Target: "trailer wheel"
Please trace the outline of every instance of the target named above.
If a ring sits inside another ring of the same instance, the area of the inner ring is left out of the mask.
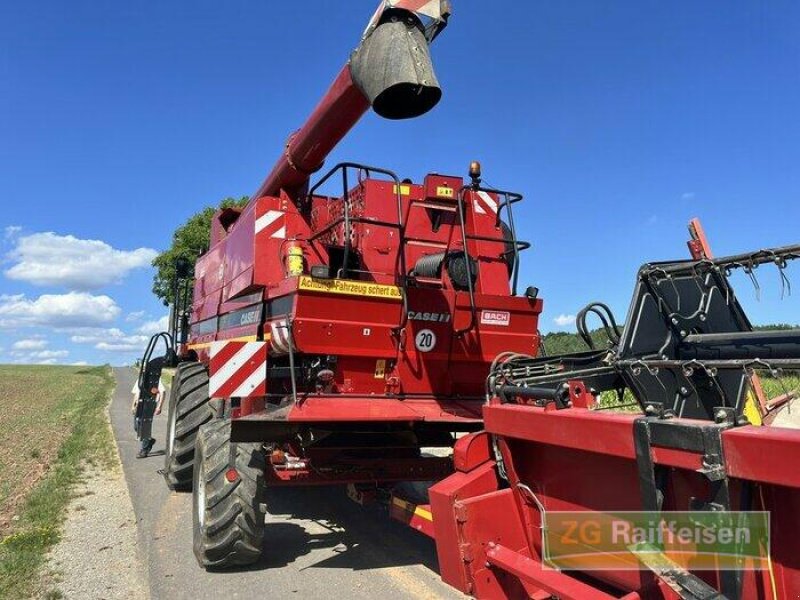
[[[193,496],[193,544],[195,556],[202,567],[215,570],[253,564],[261,557],[265,524],[262,506],[265,484],[265,458],[261,443],[237,443],[235,447],[235,464],[237,475],[232,482],[229,472],[231,458],[230,421],[219,419],[202,426],[197,436],[195,453],[196,467],[194,471]]]
[[[194,464],[195,440],[201,426],[211,420],[213,414],[208,403],[208,373],[206,368],[201,362],[181,363],[177,368],[170,393],[168,412],[168,424],[166,444],[164,473],[167,484],[170,489],[178,491],[191,491]]]

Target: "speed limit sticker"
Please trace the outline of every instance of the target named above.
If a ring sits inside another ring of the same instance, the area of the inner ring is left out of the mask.
[[[416,348],[421,352],[428,352],[434,349],[436,345],[436,335],[431,329],[423,329],[416,334],[415,343]]]

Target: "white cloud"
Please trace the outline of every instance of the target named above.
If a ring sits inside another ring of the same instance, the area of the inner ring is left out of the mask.
[[[70,337],[70,341],[74,343],[83,343],[81,344],[95,343],[106,340],[110,338],[117,339],[124,337],[125,333],[121,330],[117,328],[82,328],[75,334]]]
[[[45,350],[37,352],[31,352],[29,355],[30,358],[47,359],[63,358],[69,355],[69,351],[65,350],[59,350],[55,351],[49,350]]]
[[[141,344],[122,342],[100,342],[94,346],[97,350],[113,352],[144,352],[145,348],[145,344]]]
[[[40,351],[31,351],[27,352],[19,351],[14,351],[9,354],[14,357],[13,364],[57,364],[60,359],[65,358],[70,355],[68,350],[42,350]]]
[[[89,363],[86,361],[77,361],[75,362],[69,363],[71,367],[72,366],[87,366]]]
[[[101,240],[86,240],[77,238],[71,235],[61,236],[50,231],[23,236],[16,239],[16,247],[8,254],[8,258],[15,264],[4,272],[8,278],[37,285],[59,285],[69,289],[83,291],[97,289],[110,284],[119,282],[133,269],[148,267],[157,254],[155,250],[143,247],[131,251],[117,250]]]
[[[117,318],[121,311],[113,299],[105,295],[93,295],[86,293],[71,292],[66,294],[50,294],[42,295],[35,299],[29,299],[24,294],[12,295],[0,295],[0,327],[41,326],[63,329],[74,327],[93,327],[105,325]]]
[[[564,327],[575,323],[576,317],[575,315],[560,314],[560,315],[554,318],[554,323],[560,327]]]
[[[682,201],[683,200],[690,200],[694,199],[696,195],[695,192],[684,192],[681,196]]]
[[[133,345],[143,348],[149,340],[149,336],[135,334],[129,335],[117,328],[95,328],[86,330],[70,337],[70,342],[81,344],[93,344],[97,347],[100,344],[108,344],[117,345],[121,344],[128,345]]]
[[[141,320],[145,314],[145,310],[135,311],[128,314],[125,320],[128,322],[135,322]]]
[[[4,232],[4,239],[8,240],[17,236],[22,229],[22,226],[11,225],[5,227]]]
[[[15,350],[39,350],[45,348],[48,344],[48,340],[38,339],[24,339],[16,342],[11,346]]]
[[[166,315],[157,320],[148,321],[141,325],[137,330],[137,332],[147,335],[153,335],[160,332],[168,330],[168,323],[169,319]]]

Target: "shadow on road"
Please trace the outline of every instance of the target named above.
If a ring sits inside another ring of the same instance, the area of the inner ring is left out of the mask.
[[[321,549],[328,550],[327,557],[303,568],[319,567],[336,569],[359,570],[417,565],[422,565],[434,572],[438,570],[433,541],[402,524],[390,520],[386,509],[379,505],[361,507],[347,498],[344,487],[326,487],[269,489],[266,500],[268,508],[263,557],[258,563],[243,570],[249,571],[271,569],[288,566],[300,557]]]

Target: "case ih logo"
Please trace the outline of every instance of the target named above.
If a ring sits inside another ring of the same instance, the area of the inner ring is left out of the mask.
[[[452,319],[450,313],[427,312],[413,311],[409,311],[408,316],[409,320],[433,322],[439,322],[443,323],[448,322]]]
[[[510,325],[510,313],[506,311],[482,310],[480,323],[489,325],[504,326],[506,327]]]

